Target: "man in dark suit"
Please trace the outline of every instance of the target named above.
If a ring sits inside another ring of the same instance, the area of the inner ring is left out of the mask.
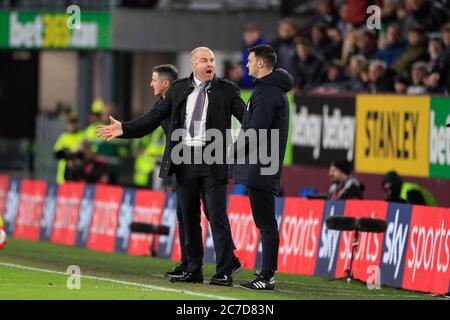
[[[191,52],[191,61],[192,73],[190,77],[174,81],[167,93],[165,101],[137,119],[122,123],[112,118],[109,126],[99,127],[98,134],[108,140],[118,137],[127,138],[139,137],[155,130],[166,117],[170,117],[171,137],[164,154],[160,177],[165,179],[175,173],[177,179],[178,199],[181,203],[185,232],[186,246],[189,257],[187,272],[176,280],[182,282],[203,282],[203,247],[200,220],[200,193],[204,189],[206,206],[208,209],[217,262],[216,272],[209,284],[232,286],[233,244],[226,208],[226,191],[230,172],[225,158],[227,145],[222,144],[222,160],[211,164],[206,164],[202,156],[205,149],[212,142],[207,139],[207,129],[214,129],[222,135],[225,142],[230,134],[232,114],[241,122],[246,107],[240,96],[239,88],[232,82],[215,77],[215,60],[213,52],[205,47],[198,47]],[[197,160],[200,154],[200,163],[186,161],[179,163],[174,160],[174,155],[181,145],[182,156],[190,160]],[[174,134],[184,128],[183,134],[179,137]]]
[[[249,58],[247,66],[251,76],[255,78],[255,87],[246,109],[243,120],[242,129],[238,142],[234,146],[234,155],[241,158],[244,153],[245,161],[238,161],[236,167],[236,182],[247,186],[254,221],[261,234],[263,262],[261,271],[254,280],[241,285],[246,288],[253,289],[274,290],[274,274],[277,267],[279,236],[277,222],[275,214],[275,196],[279,194],[281,170],[287,142],[289,122],[289,107],[286,92],[293,87],[293,78],[285,69],[273,69],[276,63],[276,54],[270,45],[260,45],[249,49]],[[265,163],[260,154],[261,150],[267,150],[272,163]],[[250,154],[258,150],[258,158],[256,163],[252,163]],[[249,134],[252,130],[257,138],[252,141]],[[268,139],[261,138],[265,131]]]

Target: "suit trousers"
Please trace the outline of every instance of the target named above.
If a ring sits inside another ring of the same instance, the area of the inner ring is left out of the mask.
[[[277,268],[279,240],[279,232],[275,212],[275,197],[273,193],[248,186],[248,193],[250,200],[254,221],[261,234],[262,248],[262,261],[263,259],[261,274],[268,277],[271,277]]]
[[[215,249],[216,261],[216,274],[220,273],[230,275],[232,270],[233,244],[230,225],[227,214],[227,181],[217,179],[211,171],[210,166],[203,164],[184,164],[177,170],[177,195],[180,202],[184,226],[186,251],[189,257],[188,272],[193,272],[201,270],[203,262],[203,246],[201,220],[200,200],[202,191],[204,192],[204,203],[208,210],[210,225]]]

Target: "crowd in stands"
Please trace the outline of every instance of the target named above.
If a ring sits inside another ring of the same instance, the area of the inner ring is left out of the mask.
[[[378,0],[373,1],[359,0],[319,0],[316,15],[307,27],[298,28],[298,19],[287,17],[280,20],[278,27],[278,37],[272,41],[268,41],[260,31],[257,25],[250,22],[244,26],[243,37],[244,43],[240,65],[231,63],[228,67],[227,76],[237,82],[242,88],[251,89],[253,85],[246,66],[248,53],[246,49],[257,44],[270,43],[277,52],[278,60],[277,66],[288,70],[295,79],[294,93],[329,93],[350,92],[411,94],[428,94],[447,95],[450,90],[450,0]],[[372,29],[367,23],[369,15],[366,11],[370,4],[379,5],[381,16],[379,28]]]

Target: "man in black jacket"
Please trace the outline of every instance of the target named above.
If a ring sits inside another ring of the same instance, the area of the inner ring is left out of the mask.
[[[166,117],[170,117],[171,138],[166,147],[160,174],[161,179],[175,174],[181,203],[186,236],[186,245],[189,257],[189,265],[186,273],[176,281],[203,283],[203,247],[200,220],[200,196],[202,188],[205,193],[206,206],[209,210],[210,223],[215,247],[217,265],[216,272],[209,284],[232,286],[232,282],[233,254],[233,243],[226,208],[226,199],[227,183],[230,176],[228,166],[225,162],[226,145],[222,143],[223,161],[208,165],[203,159],[204,150],[213,141],[207,141],[207,129],[213,129],[221,134],[225,141],[230,132],[232,114],[241,122],[245,109],[245,105],[240,96],[239,88],[232,82],[215,77],[215,61],[213,52],[204,46],[193,50],[191,54],[191,66],[193,72],[190,77],[174,81],[167,93],[165,101],[137,119],[123,123],[111,118],[111,124],[98,129],[98,134],[110,141],[113,137],[132,138],[139,137],[154,131]],[[182,156],[197,161],[199,153],[202,160],[200,164],[174,161],[173,155],[178,149],[182,147]],[[182,128],[182,137],[177,135]]]
[[[246,154],[244,164],[238,159],[236,166],[236,182],[247,186],[254,220],[256,225],[260,232],[262,241],[263,263],[261,272],[252,281],[242,284],[243,287],[251,289],[274,290],[274,274],[277,267],[279,240],[278,228],[275,213],[275,196],[279,193],[281,170],[284,158],[288,135],[289,119],[289,107],[286,92],[292,88],[293,84],[292,76],[283,69],[273,70],[276,62],[276,54],[270,45],[260,45],[249,49],[249,60],[247,65],[250,75],[256,78],[254,82],[255,88],[250,99],[243,119],[242,130],[237,142],[234,146],[234,155],[242,160],[242,154]],[[265,161],[261,155],[262,150],[268,151],[271,163]],[[252,155],[256,149],[259,157],[256,162],[251,161]],[[245,138],[253,131],[258,139]],[[268,139],[262,138],[265,133]],[[242,151],[243,145],[246,152]]]

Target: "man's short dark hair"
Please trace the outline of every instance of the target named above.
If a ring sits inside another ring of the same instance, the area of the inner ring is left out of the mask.
[[[273,48],[269,45],[265,44],[261,45],[259,45],[249,48],[248,51],[249,53],[254,52],[254,55],[259,58],[263,59],[266,64],[269,68],[274,68],[275,65],[277,61],[277,57],[275,52]]]
[[[170,83],[177,79],[178,79],[178,71],[173,65],[169,64],[162,64],[164,65],[159,65],[154,67],[151,71],[158,73],[160,78],[171,81],[170,82]]]

